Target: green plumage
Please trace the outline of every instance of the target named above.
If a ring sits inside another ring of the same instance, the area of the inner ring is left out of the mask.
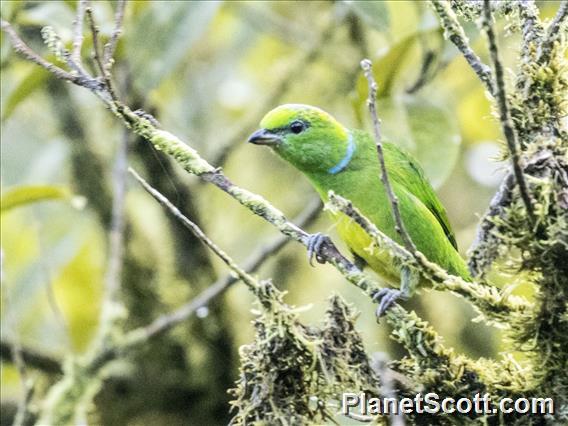
[[[330,190],[348,199],[386,235],[400,243],[401,239],[396,231],[388,197],[380,178],[380,170],[376,148],[373,138],[367,132],[346,129],[328,114],[317,108],[304,105],[283,105],[268,113],[261,123],[263,129],[251,136],[250,142],[270,145],[277,154],[304,173],[325,202]],[[417,248],[430,260],[438,264],[453,274],[469,279],[465,263],[457,251],[457,245],[446,212],[417,162],[409,155],[393,144],[384,141],[383,145],[386,165],[393,189],[399,200],[399,206],[404,225]],[[361,258],[390,285],[397,286],[400,281],[400,271],[387,251],[372,248],[372,242],[369,236],[349,218],[341,214],[334,214],[333,218],[337,226],[338,233],[352,251]],[[423,279],[420,285],[429,285]]]

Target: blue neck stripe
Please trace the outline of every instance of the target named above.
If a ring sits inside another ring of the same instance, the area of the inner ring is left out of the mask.
[[[347,167],[351,160],[355,149],[355,144],[351,133],[349,133],[348,144],[346,152],[344,157],[334,166],[328,169],[328,173],[333,175],[337,174],[342,171]]]

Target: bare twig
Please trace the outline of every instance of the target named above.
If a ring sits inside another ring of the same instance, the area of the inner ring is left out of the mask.
[[[496,88],[495,95],[499,110],[501,123],[509,151],[511,155],[513,170],[519,189],[522,200],[525,206],[530,224],[534,225],[535,221],[533,207],[521,165],[521,160],[519,152],[517,137],[510,114],[505,87],[503,66],[499,58],[498,49],[496,41],[495,33],[493,28],[490,4],[489,0],[484,0],[483,19],[482,18],[483,25],[487,34],[489,49],[495,72],[495,84]]]
[[[77,1],[77,11],[75,19],[73,22],[73,45],[72,49],[71,58],[76,64],[81,64],[81,51],[84,37],[83,34],[83,26],[85,15],[85,10],[87,6],[88,2],[84,0]]]
[[[381,385],[380,394],[382,397],[396,399],[397,397],[397,393],[394,382],[393,371],[388,366],[388,357],[385,353],[377,352],[373,354],[371,361],[371,366],[379,379]],[[406,426],[404,415],[399,413],[389,415],[390,420],[390,426]]]
[[[29,403],[31,399],[34,388],[33,384],[28,375],[26,363],[23,356],[22,349],[19,338],[15,331],[16,323],[11,310],[8,308],[6,315],[6,321],[12,333],[12,344],[7,348],[12,361],[18,372],[22,393],[18,401],[16,414],[14,422],[14,426],[22,426],[28,417],[29,409]],[[4,304],[10,306],[10,296],[6,288],[2,285],[2,295]]]
[[[375,138],[375,142],[381,171],[381,180],[387,193],[391,206],[392,214],[395,221],[395,229],[400,236],[404,245],[409,252],[415,253],[417,249],[405,228],[400,212],[398,199],[393,190],[390,182],[385,162],[381,136],[380,123],[377,113],[376,106],[376,96],[378,87],[372,73],[372,63],[369,59],[365,59],[360,63],[368,82],[369,92],[367,103],[372,119]]]
[[[122,32],[122,26],[123,22],[126,3],[126,0],[118,0],[115,14],[114,27],[109,42],[105,45],[104,52],[103,63],[107,70],[110,70],[113,64],[113,58],[119,38]]]
[[[27,367],[36,369],[49,374],[62,374],[63,371],[62,366],[62,361],[54,357],[42,353],[34,349],[26,347],[20,345],[19,351],[21,355],[21,358]],[[2,339],[0,342],[0,356],[2,360],[14,362],[14,356],[13,351],[14,343],[10,341]]]
[[[104,81],[107,90],[112,100],[116,103],[118,100],[109,70],[104,64],[101,49],[99,37],[99,30],[96,24],[92,8],[88,7],[86,10],[86,14],[93,40],[93,58]]]
[[[196,224],[192,222],[180,212],[178,208],[174,205],[166,198],[152,187],[139,175],[131,168],[127,169],[141,184],[148,193],[149,193],[185,226],[189,230],[200,240],[212,250],[243,282],[254,294],[259,295],[259,285],[253,277],[240,267],[219,247],[212,241],[207,236]]]
[[[546,36],[541,45],[539,50],[538,61],[541,65],[549,62],[554,43],[560,36],[562,26],[568,16],[568,0],[563,0],[553,20],[550,24],[547,30]]]
[[[72,74],[66,71],[54,64],[46,60],[37,54],[32,50],[27,45],[18,35],[10,24],[6,20],[1,20],[1,28],[8,36],[13,46],[14,50],[20,54],[26,59],[40,66],[54,75],[56,78],[69,81],[80,86],[85,87],[93,91],[101,90],[101,84],[95,80],[87,80],[81,76]]]
[[[469,45],[469,41],[463,29],[448,2],[443,0],[431,0],[434,9],[438,15],[446,37],[449,38],[462,54],[470,66],[489,91],[494,97],[496,93],[491,74],[490,68],[485,64],[481,60],[475,53]]]
[[[21,55],[26,59],[40,66],[52,74],[58,79],[65,80],[86,88],[97,94],[104,89],[104,85],[98,80],[81,74],[77,75],[68,72],[54,64],[47,61],[31,49],[19,36],[8,22],[4,20],[1,20],[1,28],[8,36],[13,46],[15,51]]]

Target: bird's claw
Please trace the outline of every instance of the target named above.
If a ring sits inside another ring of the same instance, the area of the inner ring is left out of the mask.
[[[377,321],[382,317],[391,306],[393,306],[396,301],[402,298],[406,298],[401,290],[388,288],[381,288],[373,297],[373,301],[380,303],[376,310]]]
[[[313,260],[315,256],[317,263],[325,263],[325,258],[321,255],[320,251],[323,246],[325,242],[329,241],[329,237],[323,234],[318,232],[309,236],[307,247],[307,253],[309,264],[314,267]]]

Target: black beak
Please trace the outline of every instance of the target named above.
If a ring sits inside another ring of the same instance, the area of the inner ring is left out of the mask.
[[[264,129],[260,129],[255,132],[248,138],[248,142],[254,144],[259,145],[263,145],[274,146],[278,145],[283,141],[279,135],[273,133],[268,130]]]

